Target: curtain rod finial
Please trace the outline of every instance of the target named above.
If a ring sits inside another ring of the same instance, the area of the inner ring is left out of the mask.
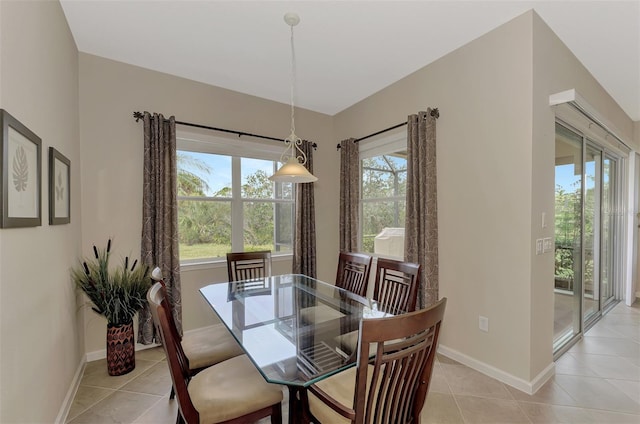
[[[133,111],[133,116],[137,122],[141,119],[143,119],[143,113],[139,112],[140,111],[135,111],[134,113]]]
[[[438,108],[435,108],[431,110],[431,116],[436,118],[437,120],[440,116]]]

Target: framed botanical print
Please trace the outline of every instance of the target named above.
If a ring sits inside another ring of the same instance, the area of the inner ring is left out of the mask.
[[[63,155],[54,148],[50,146],[49,151],[49,225],[66,224],[70,222],[70,160]]]
[[[0,188],[2,192],[2,216],[0,222],[0,227],[4,228],[37,226],[41,225],[41,139],[4,109],[0,109],[0,118],[2,131],[0,145],[2,171],[0,175]]]

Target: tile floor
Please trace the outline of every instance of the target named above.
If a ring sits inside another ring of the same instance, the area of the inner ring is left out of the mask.
[[[640,424],[640,301],[631,308],[620,303],[587,333],[584,339],[578,343],[556,363],[556,375],[532,397],[443,356],[439,356],[434,371],[434,377],[422,416],[422,423],[612,423],[629,423]],[[136,353],[136,369],[128,375],[117,377],[107,376],[105,360],[88,363],[67,419],[68,424],[93,423],[133,423],[174,424],[177,411],[175,401],[169,401],[170,379],[162,348],[155,348]],[[286,404],[282,416],[286,423]]]

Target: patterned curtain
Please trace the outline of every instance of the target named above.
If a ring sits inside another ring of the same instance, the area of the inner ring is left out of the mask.
[[[356,252],[359,250],[358,241],[359,217],[360,181],[359,156],[358,146],[354,138],[351,138],[340,142],[340,220],[339,224],[340,242],[340,252]]]
[[[313,183],[298,183],[296,189],[296,209],[294,249],[292,272],[295,274],[303,274],[313,278],[317,277],[316,264],[316,241],[315,218],[314,191],[314,187]],[[305,140],[301,147],[307,158],[306,168],[313,174],[313,143]]]
[[[426,112],[421,112],[408,116],[407,139],[408,156],[407,163],[405,241],[405,261],[419,263],[421,267],[421,273],[418,300],[418,308],[424,308],[438,301],[438,235],[437,202],[436,143],[436,119],[438,115],[438,110],[429,108]]]
[[[182,333],[182,318],[181,289],[179,269],[177,203],[177,179],[175,118],[172,116],[166,121],[162,115],[144,112],[143,219],[141,255],[142,261],[152,269],[157,266],[161,268],[176,324],[180,333]],[[139,313],[138,342],[145,344],[153,343],[154,329],[149,309],[145,309]]]

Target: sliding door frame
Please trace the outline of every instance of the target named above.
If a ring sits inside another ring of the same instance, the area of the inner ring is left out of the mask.
[[[627,170],[626,162],[628,156],[623,152],[617,152],[607,146],[606,139],[598,142],[597,138],[589,135],[557,116],[555,123],[578,135],[582,140],[581,215],[581,272],[579,312],[579,331],[571,336],[560,338],[561,344],[556,347],[557,341],[554,334],[554,361],[579,340],[583,337],[584,333],[590,328],[612,307],[622,298],[624,287],[624,269],[627,255],[624,230],[626,226],[626,207],[628,200],[625,196],[628,178],[625,178]],[[586,178],[587,147],[600,152],[600,157],[595,167],[600,167],[600,172],[596,172],[599,180],[595,182],[596,187],[600,187],[597,193],[600,198],[597,204],[599,205],[597,225],[597,245],[598,253],[594,252],[594,257],[601,261],[605,241],[602,236],[603,226],[604,206],[601,201],[603,192],[603,175],[605,158],[613,161],[616,165],[614,176],[615,180],[611,213],[613,230],[610,235],[613,240],[611,255],[611,273],[609,277],[613,295],[603,300],[601,295],[602,273],[602,267],[599,262],[595,268],[598,274],[593,276],[599,287],[594,287],[594,299],[597,305],[597,310],[586,321],[584,316],[585,306],[585,283],[584,279],[586,267],[586,236],[585,232],[587,183]]]

